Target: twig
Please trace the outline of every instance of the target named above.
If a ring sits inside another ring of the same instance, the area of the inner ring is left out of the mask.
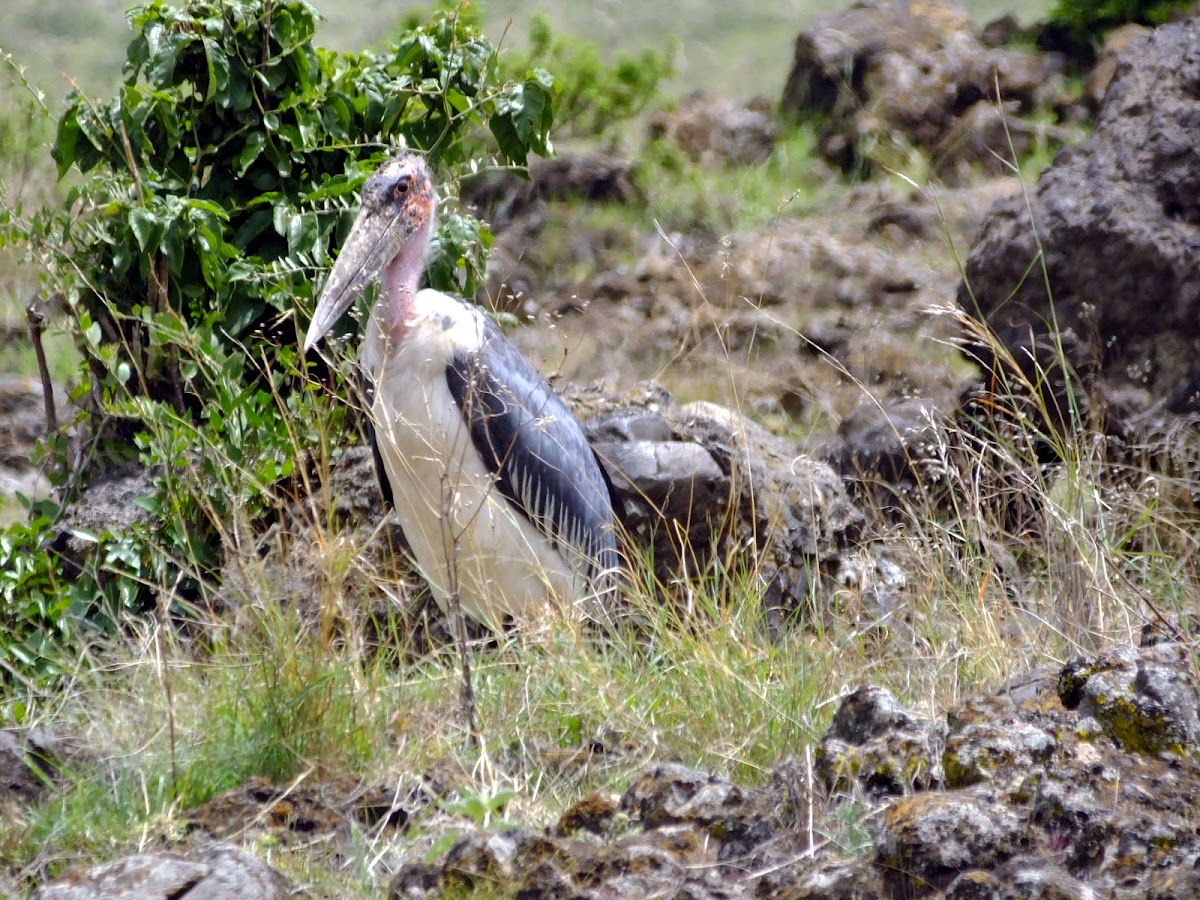
[[[454,591],[449,605],[451,625],[454,631],[459,653],[462,678],[461,699],[464,711],[466,712],[469,732],[469,745],[476,750],[479,744],[479,733],[476,704],[474,694],[470,658],[470,644],[467,633],[466,617],[461,608],[458,591]]]
[[[26,307],[26,315],[29,325],[30,337],[34,348],[43,390],[44,404],[48,435],[52,435],[59,431],[54,398],[54,393],[42,340],[45,316],[37,301],[35,300]]]

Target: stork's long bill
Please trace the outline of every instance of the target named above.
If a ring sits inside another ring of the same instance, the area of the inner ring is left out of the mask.
[[[364,185],[361,210],[335,264],[326,281],[304,341],[306,352],[329,331],[363,291],[387,269],[383,279],[383,300],[398,315],[405,300],[417,292],[436,212],[436,197],[431,175],[423,160],[414,156],[402,156],[385,163]]]

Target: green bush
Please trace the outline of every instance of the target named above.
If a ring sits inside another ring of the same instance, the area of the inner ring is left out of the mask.
[[[554,122],[556,138],[594,138],[612,134],[614,126],[632,120],[660,99],[660,86],[675,74],[673,58],[678,41],[672,37],[664,50],[645,49],[633,57],[619,50],[609,59],[597,44],[574,37],[555,35],[545,14],[535,12],[531,18],[526,46],[507,50],[499,59],[501,80],[519,81],[542,66],[555,74]],[[455,8],[455,14],[474,28],[481,28],[483,19],[483,4],[475,3]],[[405,27],[414,28],[420,25],[419,14],[408,16]]]
[[[535,14],[530,24],[528,60],[536,60],[552,69],[560,80],[561,90],[556,109],[559,135],[579,137],[597,137],[612,130],[615,124],[627,121],[639,115],[657,99],[661,83],[673,76],[672,46],[665,51],[644,50],[636,57],[618,52],[611,64],[603,58],[600,48],[595,43],[553,36],[546,15]]]
[[[216,542],[270,519],[295,491],[298,463],[340,429],[345,407],[320,397],[297,345],[314,303],[314,284],[352,223],[352,205],[365,178],[399,146],[425,152],[444,183],[453,188],[459,172],[489,164],[524,165],[530,152],[548,153],[555,80],[542,69],[529,69],[503,80],[492,47],[466,18],[445,9],[407,30],[384,53],[336,53],[313,45],[317,14],[304,0],[195,0],[179,10],[156,1],[129,13],[133,35],[118,96],[99,102],[75,92],[68,98],[52,152],[60,176],[74,182],[64,206],[24,218],[14,209],[0,221],[0,243],[14,243],[44,263],[45,290],[66,296],[85,369],[76,397],[86,405],[86,440],[80,463],[59,460],[69,489],[93,471],[134,461],[154,474],[154,494],[139,501],[153,523],[135,534],[93,535],[96,563],[65,579],[62,561],[44,548],[53,515],[5,535],[0,580],[0,668],[37,679],[55,673],[39,637],[49,624],[59,647],[73,643],[72,621],[113,622],[112,614],[168,593],[171,603],[220,578]],[[478,220],[450,213],[441,219],[428,274],[433,287],[475,295],[491,233]],[[349,373],[332,381],[343,392]]]
[[[1102,43],[1105,33],[1128,22],[1149,25],[1159,25],[1168,21],[1176,14],[1185,12],[1194,6],[1193,0],[1058,0],[1048,17],[1047,24],[1064,32],[1080,52],[1090,53]]]
[[[81,220],[63,219],[62,251],[75,270],[67,280],[89,322],[81,328],[94,375],[111,381],[113,359],[130,364],[119,372],[120,387],[183,407],[204,402],[192,389],[196,373],[182,370],[175,339],[155,340],[155,328],[182,326],[209,334],[224,348],[273,364],[280,352],[296,344],[297,309],[311,305],[314,278],[350,225],[348,206],[366,176],[398,144],[424,151],[445,174],[488,155],[476,126],[490,126],[501,162],[523,164],[529,151],[545,152],[551,116],[549,76],[540,71],[507,85],[496,84],[493,48],[455,16],[442,11],[426,24],[408,31],[385,55],[335,53],[312,46],[317,16],[305,2],[194,2],[180,11],[157,2],[134,11],[123,86],[116,98],[101,104],[74,93],[59,124],[53,155],[61,177],[73,169],[87,176],[70,198],[85,211]],[[456,280],[434,286],[472,292],[480,277],[485,230],[478,222],[465,231],[452,215],[442,229],[432,272]]]

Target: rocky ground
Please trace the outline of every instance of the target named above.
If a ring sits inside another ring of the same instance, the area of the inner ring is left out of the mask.
[[[291,896],[286,880],[240,847],[269,842],[310,842],[328,854],[353,828],[392,833],[420,817],[423,834],[453,831],[460,836],[431,862],[417,852],[397,869],[387,894],[395,898],[439,897],[485,887],[485,894],[537,898],[764,898],[946,897],[961,900],[1033,898],[1190,898],[1200,890],[1200,761],[1200,684],[1194,662],[1197,646],[1172,622],[1146,628],[1141,643],[1075,659],[1060,671],[1034,671],[994,693],[974,696],[936,720],[925,720],[904,709],[887,689],[865,685],[845,698],[811,759],[781,759],[765,786],[747,787],[670,762],[643,769],[623,793],[586,795],[547,829],[482,829],[461,811],[460,785],[470,782],[467,773],[432,769],[403,783],[370,785],[330,781],[282,786],[253,780],[189,812],[181,849],[146,852],[58,880],[34,894],[43,900],[81,900],[100,897],[271,898]],[[57,766],[78,765],[87,752],[51,735],[0,733],[6,803],[32,803],[53,789]],[[814,809],[846,795],[870,809],[871,845],[853,856],[813,828]],[[637,750],[626,738],[606,734],[558,764],[583,770]]]
[[[1200,174],[1192,127],[1200,74],[1194,51],[1200,20],[1119,35],[1079,98],[1071,95],[1060,56],[1004,48],[996,28],[979,34],[954,2],[879,2],[825,19],[801,36],[782,108],[787,117],[821,112],[824,166],[877,173],[914,148],[930,156],[939,187],[915,190],[892,178],[865,181],[819,212],[724,237],[583,231],[547,246],[547,206],[570,196],[636,205],[640,191],[626,162],[599,155],[546,165],[529,187],[495,184],[466,197],[497,222],[490,300],[538,320],[515,337],[543,371],[557,376],[610,464],[634,532],[656,541],[658,518],[686,522],[689,542],[655,548],[664,566],[695,550],[717,516],[730,540],[749,541],[774,583],[768,598],[783,610],[855,565],[885,607],[903,582],[874,537],[856,480],[868,473],[902,492],[919,483],[922,440],[971,414],[975,387],[1005,365],[993,351],[990,374],[961,353],[972,318],[993,324],[1020,364],[1056,333],[1080,351],[1067,366],[1106,415],[1092,420],[1127,451],[1170,429],[1189,429],[1195,402],[1194,197]],[[38,898],[288,896],[287,881],[244,849],[257,836],[338,844],[351,828],[401,831],[418,816],[430,832],[462,832],[444,852],[398,861],[390,897],[437,897],[476,887],[527,898],[725,897],[1180,898],[1200,895],[1200,681],[1189,624],[1151,617],[1140,643],[1083,655],[1058,670],[1036,671],[926,721],[902,707],[886,689],[866,685],[846,697],[811,759],[781,759],[765,786],[743,786],[668,762],[646,767],[623,793],[585,796],[548,829],[484,829],[455,811],[462,774],[431,769],[399,784],[245,784],[188,813],[189,837],[174,849],[146,852],[42,887]],[[702,165],[724,167],[731,181],[774,140],[775,112],[696,98],[653,126]],[[86,763],[88,751],[55,734],[0,732],[0,805],[34,803],[54,790],[57,770]],[[0,383],[0,409],[11,410],[0,463],[20,472],[39,421],[40,387]],[[1072,143],[1028,197],[990,150],[1012,141]],[[869,811],[870,844],[855,856],[813,829],[814,811],[849,798]],[[1027,203],[1038,216],[1064,330],[1051,333],[1040,279],[1007,304],[1034,255]],[[627,736],[602,734],[562,765],[588,767],[637,753]],[[1190,439],[1179,439],[1163,465],[1185,467]],[[999,86],[1009,130],[990,99]],[[1057,110],[1053,127],[1029,112]],[[353,514],[379,516],[365,498]],[[964,263],[974,292],[961,288]],[[1080,126],[1095,112],[1092,137]]]

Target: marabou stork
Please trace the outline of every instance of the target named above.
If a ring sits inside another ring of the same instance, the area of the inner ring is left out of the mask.
[[[419,287],[434,226],[437,199],[431,173],[421,157],[404,154],[385,163],[364,183],[361,210],[325,284],[303,345],[306,351],[324,336],[360,293],[378,277],[381,290],[368,322],[361,354],[370,437],[383,493],[394,507],[419,568],[444,614],[454,615],[453,598],[465,614],[497,631],[507,618],[528,622],[551,604],[577,604],[589,614],[606,612],[616,583],[617,562],[612,487],[580,427],[563,402],[492,321],[477,308],[439,292]]]

